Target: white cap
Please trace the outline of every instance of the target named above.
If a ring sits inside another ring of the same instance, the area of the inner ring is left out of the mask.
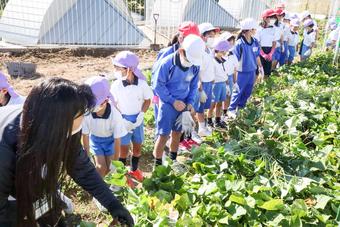
[[[227,31],[225,32],[223,32],[219,37],[220,41],[221,40],[229,41],[227,40],[233,36],[234,35]]]
[[[218,27],[213,26],[211,23],[203,23],[199,25],[198,26],[199,30],[201,35],[202,35],[206,32],[211,31],[219,32],[220,30],[220,28]]]
[[[258,29],[258,26],[256,21],[252,18],[247,18],[245,19],[240,22],[241,30],[245,30]]]
[[[309,16],[310,15],[311,15],[309,11],[303,11],[301,14],[301,18],[302,20]]]
[[[203,40],[198,36],[190,34],[186,37],[185,37],[181,47],[185,50],[186,56],[186,57],[189,61],[191,63],[194,65],[199,66],[202,64],[203,59],[203,55],[205,51],[206,46]]]

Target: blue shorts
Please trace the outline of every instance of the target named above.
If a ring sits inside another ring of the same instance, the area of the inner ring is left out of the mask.
[[[310,56],[305,56],[305,54],[310,48],[310,47],[303,44],[302,43],[301,52],[301,57],[302,59],[306,59]]]
[[[210,109],[212,100],[213,93],[212,88],[213,90],[213,82],[202,82],[202,88],[205,93],[206,93],[207,97],[207,101],[205,103],[201,103],[200,100],[199,93],[196,98],[195,109],[197,113],[203,113],[204,111],[205,110]]]
[[[232,93],[233,88],[234,84],[233,79],[233,75],[229,75],[228,78],[228,85],[230,89],[230,92]],[[231,95],[230,93],[230,97]]]
[[[180,116],[181,112],[177,111],[171,104],[165,103],[160,103],[159,105],[159,109],[157,118],[157,122],[156,126],[157,128],[157,134],[162,136],[166,136],[170,135],[171,131],[175,131],[180,132],[182,129],[181,125],[176,125],[176,121],[179,116]]]
[[[214,96],[213,98],[213,102],[217,103],[218,102],[224,102],[226,100],[227,96],[227,91],[226,86],[227,86],[226,82],[218,82],[214,84],[213,91]]]
[[[275,50],[273,55],[272,58],[273,62],[275,59],[275,61],[279,61],[281,56],[281,51],[282,53],[281,48],[282,47],[277,47]]]
[[[89,141],[90,145],[90,149],[91,153],[97,156],[111,156],[115,153],[114,146],[114,138],[113,136],[107,137],[99,137],[94,135],[90,135]]]
[[[130,143],[142,144],[144,141],[144,130],[143,123],[135,129],[134,130],[123,137],[121,139],[121,145],[130,145]],[[136,115],[122,115],[123,118],[133,123],[135,123],[137,119],[138,114]]]
[[[293,62],[295,55],[296,51],[296,47],[294,46],[288,46],[288,60],[289,62]]]

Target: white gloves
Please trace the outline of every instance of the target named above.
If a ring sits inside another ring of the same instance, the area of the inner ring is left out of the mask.
[[[311,49],[308,49],[304,54],[305,57],[309,57],[310,56],[312,52],[311,53]]]
[[[227,84],[226,86],[226,90],[227,96],[231,96],[231,91],[229,85]]]
[[[62,209],[64,210],[66,214],[72,214],[74,211],[74,205],[71,199],[64,195],[64,193],[59,190],[58,191],[59,195],[61,200],[66,204],[66,208]]]
[[[233,88],[233,92],[238,93],[240,92],[240,89],[238,84],[236,83],[234,83]]]
[[[144,112],[140,112],[137,117],[137,119],[135,123],[134,124],[135,128],[139,127],[143,122],[144,120]]]
[[[259,67],[259,76],[258,77],[260,81],[263,81],[264,77],[264,71],[263,67]]]
[[[180,125],[182,126],[182,132],[186,135],[191,134],[194,128],[195,124],[195,123],[190,112],[191,111],[183,111],[180,116],[177,118],[176,123],[177,126]]]
[[[123,119],[123,122],[126,129],[129,133],[136,128],[134,124],[134,123],[131,122],[125,119]]]
[[[206,102],[208,98],[204,90],[203,90],[199,92],[200,98],[200,103],[205,103]]]

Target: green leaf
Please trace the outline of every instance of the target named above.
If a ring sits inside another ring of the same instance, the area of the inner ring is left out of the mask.
[[[298,200],[295,200],[291,206],[291,214],[301,218],[306,216],[307,214],[307,207],[304,201],[305,200],[300,199],[296,199]]]
[[[109,183],[111,185],[119,186],[120,187],[124,187],[126,184],[127,180],[125,176],[121,178],[108,178],[110,179],[106,180],[108,184]]]
[[[236,211],[233,215],[232,218],[234,220],[238,220],[239,218],[247,213],[246,209],[245,209],[241,206],[237,206]]]
[[[301,217],[295,216],[291,216],[290,223],[289,223],[290,225],[288,226],[293,227],[303,227],[302,222],[300,218]]]
[[[246,201],[243,196],[243,195],[232,194],[229,198],[229,200],[238,204],[242,205],[246,205]]]
[[[80,223],[80,227],[96,227],[96,224],[95,224],[91,222],[87,222],[83,221]]]
[[[118,169],[125,168],[124,164],[122,163],[124,162],[118,161],[113,160],[112,163],[112,165],[116,167]]]
[[[258,207],[266,210],[274,211],[278,210],[282,210],[284,208],[284,204],[282,199],[272,199],[270,200],[265,202],[260,206]]]
[[[170,192],[164,191],[165,190],[160,190],[155,193],[153,195],[157,197],[160,201],[164,201],[170,203],[173,198],[173,197]]]
[[[218,221],[218,223],[223,224],[229,224],[229,220],[228,222],[229,218],[228,216],[227,216],[223,218]]]
[[[282,214],[278,214],[274,219],[273,221],[269,221],[268,224],[268,225],[273,226],[281,226],[279,225],[281,221],[285,219],[285,218]]]
[[[324,209],[329,201],[333,198],[326,195],[318,195],[316,196],[317,200],[317,203],[314,208],[317,209]]]
[[[221,164],[220,167],[220,171],[222,171],[226,169],[228,169],[229,166],[227,162],[225,162]]]
[[[182,195],[177,195],[175,196],[175,200],[174,200],[176,205],[183,211],[187,210],[190,207],[191,203],[190,199],[187,193],[186,193]]]

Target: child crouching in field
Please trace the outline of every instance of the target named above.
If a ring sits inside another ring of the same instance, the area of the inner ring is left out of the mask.
[[[117,78],[121,78],[112,83],[111,92],[115,98],[118,107],[122,114],[127,126],[128,134],[122,138],[121,145],[121,152],[119,160],[126,164],[127,164],[127,158],[129,151],[130,143],[132,142],[131,170],[129,175],[139,181],[143,181],[143,175],[142,171],[138,169],[138,165],[141,155],[142,145],[144,141],[144,129],[143,125],[144,119],[144,115],[150,106],[153,93],[151,89],[145,80],[145,78],[141,71],[137,68],[139,63],[138,57],[133,53],[129,51],[122,51],[112,60],[115,70],[115,74]],[[130,180],[129,185],[132,186]]]

